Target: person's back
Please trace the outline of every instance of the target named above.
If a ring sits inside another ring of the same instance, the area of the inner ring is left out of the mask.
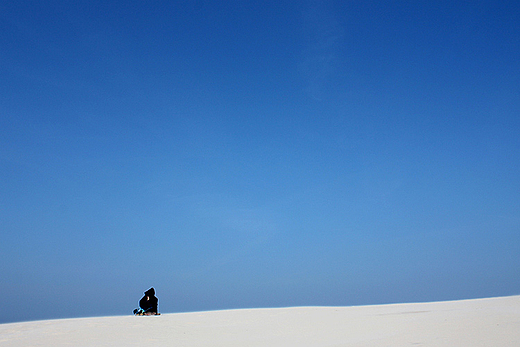
[[[159,314],[158,311],[158,299],[155,295],[155,291],[153,287],[146,291],[144,297],[139,301],[139,305],[140,309],[138,310],[134,310],[134,314],[141,315],[155,315]]]

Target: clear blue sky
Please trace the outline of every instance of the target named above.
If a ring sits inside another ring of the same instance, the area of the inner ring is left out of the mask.
[[[351,305],[459,299],[520,294],[520,6],[514,1],[28,1],[22,0],[0,4],[0,295],[3,299],[1,322],[66,317],[130,314],[145,290],[154,285],[162,312],[305,305]]]

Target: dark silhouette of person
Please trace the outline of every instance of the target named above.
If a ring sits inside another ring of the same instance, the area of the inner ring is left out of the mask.
[[[153,287],[144,292],[144,294],[143,298],[141,298],[139,302],[139,307],[141,309],[133,313],[148,315],[158,314],[158,299],[155,295],[155,291]]]

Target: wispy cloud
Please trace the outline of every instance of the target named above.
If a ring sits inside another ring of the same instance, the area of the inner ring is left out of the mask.
[[[303,49],[299,67],[306,84],[306,88],[310,96],[314,99],[319,100],[323,97],[331,78],[334,74],[335,70],[335,63],[343,34],[343,32],[335,17],[334,13],[327,8],[327,3],[320,1],[309,1],[306,6],[303,12],[304,34],[304,39],[305,45]]]

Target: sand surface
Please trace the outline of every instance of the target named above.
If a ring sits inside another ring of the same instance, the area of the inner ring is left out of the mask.
[[[520,347],[520,296],[445,302],[344,307],[306,307],[263,309],[249,309],[171,314],[164,314],[160,316],[126,316],[52,320],[4,324],[0,325],[0,346],[177,346],[377,346],[485,346]]]

